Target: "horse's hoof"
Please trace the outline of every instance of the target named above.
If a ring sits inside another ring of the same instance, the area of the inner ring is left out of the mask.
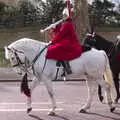
[[[82,109],[78,112],[82,113],[86,113],[87,112],[83,109]]]
[[[115,99],[113,103],[115,104],[118,104],[118,101],[116,100]]]
[[[99,100],[100,98],[100,102],[103,102],[104,97],[102,96],[100,96]]]
[[[118,99],[117,97],[114,101],[115,105],[116,104],[118,103]]]
[[[119,99],[120,99],[120,97],[117,97],[114,101],[115,104],[117,104]]]
[[[116,107],[113,107],[109,110],[112,112],[114,112],[115,108]]]
[[[48,115],[51,116],[55,116],[55,112],[51,111],[53,112],[49,112]]]
[[[27,113],[29,114],[32,110],[32,107],[31,107],[27,109]]]

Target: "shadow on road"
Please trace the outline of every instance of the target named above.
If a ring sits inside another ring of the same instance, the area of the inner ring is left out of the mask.
[[[55,114],[55,116],[54,117],[63,119],[64,120],[71,120],[67,118],[66,117]]]
[[[112,120],[120,120],[120,118],[116,118],[105,115],[100,114],[96,113],[86,113],[89,115],[94,115],[99,116],[104,118],[108,118]],[[120,114],[114,112],[113,114],[118,114],[116,115],[120,116]]]
[[[65,120],[71,120],[67,118],[66,117],[55,114],[55,115],[51,117],[54,117],[59,118]],[[35,115],[31,114],[29,116],[36,119],[37,120],[46,120],[44,119],[43,119]]]
[[[29,116],[36,119],[37,120],[46,120],[44,119],[43,119],[35,115],[30,114]]]

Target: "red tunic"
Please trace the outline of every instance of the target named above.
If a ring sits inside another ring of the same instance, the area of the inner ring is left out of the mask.
[[[51,44],[48,48],[46,56],[47,59],[64,60],[71,60],[76,58],[80,56],[83,50],[82,51],[82,46],[80,44],[79,40],[77,38],[76,34],[75,34],[73,25],[71,20],[68,20],[64,22],[61,26],[59,30],[57,29],[56,35],[51,39],[53,40],[51,40],[53,44]]]

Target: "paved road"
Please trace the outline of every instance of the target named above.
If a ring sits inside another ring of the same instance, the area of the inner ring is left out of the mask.
[[[23,94],[20,93],[20,91],[19,87],[20,83],[18,82],[0,82],[0,120],[102,120],[120,120],[120,103],[118,104],[116,109],[114,113],[110,113],[107,105],[105,104],[101,104],[98,100],[97,95],[95,95],[91,109],[86,114],[80,113],[79,112],[80,109],[85,102],[86,104],[87,96],[87,92],[86,85],[84,81],[71,81],[67,82],[53,82],[53,85],[55,92],[57,104],[56,116],[52,117],[53,116],[48,116],[47,114],[51,105],[50,103],[50,99],[48,95],[45,87],[43,83],[42,83],[34,90],[33,95],[33,110],[30,115],[27,115],[26,110],[26,99]]]

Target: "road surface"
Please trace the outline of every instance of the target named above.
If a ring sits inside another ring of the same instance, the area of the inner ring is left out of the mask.
[[[120,120],[120,102],[119,100],[119,104],[116,105],[116,109],[113,114],[110,112],[108,107],[107,104],[104,104],[100,103],[96,93],[93,102],[93,103],[90,109],[87,113],[79,113],[80,108],[86,103],[87,99],[87,88],[85,82],[86,81],[72,81],[64,82],[61,81],[57,82],[53,82],[53,86],[57,103],[56,115],[54,116],[55,117],[46,115],[51,107],[51,102],[46,89],[43,83],[42,83],[34,90],[33,95],[33,102],[32,107],[33,105],[33,111],[32,111],[29,116],[26,112],[26,97],[22,94],[20,92],[20,82],[0,82],[0,120]]]

